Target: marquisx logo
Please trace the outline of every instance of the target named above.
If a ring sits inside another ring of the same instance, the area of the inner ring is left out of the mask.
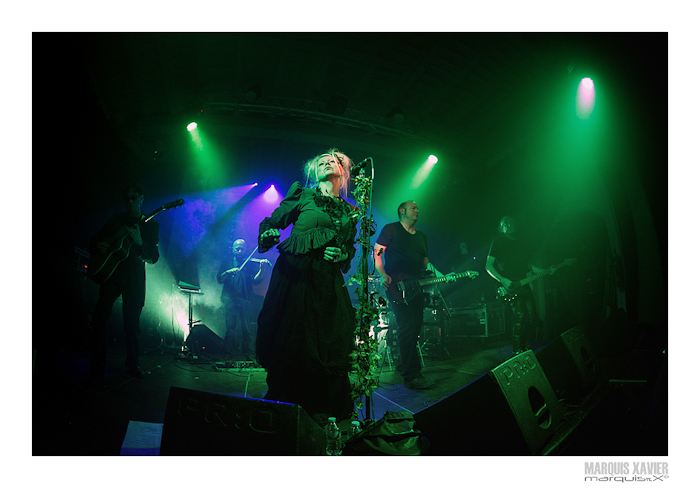
[[[668,462],[586,462],[584,468],[584,481],[617,482],[637,482],[642,481],[663,482],[669,478]]]

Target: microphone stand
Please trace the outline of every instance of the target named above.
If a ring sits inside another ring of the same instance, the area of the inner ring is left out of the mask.
[[[360,171],[353,178],[356,184],[355,194],[360,196],[356,199],[360,212],[360,230],[361,254],[362,258],[359,264],[359,280],[360,288],[358,293],[360,306],[358,322],[358,353],[357,357],[358,369],[358,381],[360,389],[365,394],[365,419],[372,419],[372,391],[378,387],[378,379],[372,378],[373,372],[371,366],[372,362],[377,362],[376,353],[376,340],[369,336],[372,321],[378,318],[378,310],[372,304],[369,289],[369,269],[368,258],[373,255],[369,240],[372,233],[371,205],[374,170],[372,158],[367,158],[366,162],[370,164],[371,172],[369,177],[365,175],[364,165],[361,165]],[[367,360],[370,364],[362,364],[362,360]]]

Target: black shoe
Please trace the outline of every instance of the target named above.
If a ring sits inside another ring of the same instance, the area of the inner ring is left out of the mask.
[[[137,367],[128,368],[128,370],[129,374],[137,378],[141,378],[145,375],[143,371],[140,367],[136,366]]]
[[[429,388],[435,383],[434,379],[423,377],[425,376],[420,376],[410,381],[404,381],[404,386],[407,388],[422,389]]]

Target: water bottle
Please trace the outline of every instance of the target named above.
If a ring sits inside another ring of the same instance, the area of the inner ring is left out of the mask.
[[[336,417],[329,417],[328,422],[325,428],[326,442],[326,455],[335,456],[340,455],[342,451],[341,444],[341,432],[336,422]]]
[[[360,434],[361,430],[360,423],[359,421],[352,421],[348,433],[348,439],[351,439],[356,436]]]

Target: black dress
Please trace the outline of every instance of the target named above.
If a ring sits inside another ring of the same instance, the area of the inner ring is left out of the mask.
[[[267,371],[268,392],[264,399],[300,404],[309,414],[326,415],[347,418],[352,412],[349,376],[356,324],[355,315],[343,275],[349,268],[355,252],[354,243],[357,221],[353,214],[354,207],[344,200],[326,197],[317,189],[308,189],[295,182],[278,208],[260,224],[259,235],[271,228],[282,229],[294,224],[290,237],[277,245],[280,255],[273,269],[267,293],[258,320],[256,347],[257,360]],[[327,246],[340,248],[349,255],[347,260],[336,263],[323,260],[324,250]]]

